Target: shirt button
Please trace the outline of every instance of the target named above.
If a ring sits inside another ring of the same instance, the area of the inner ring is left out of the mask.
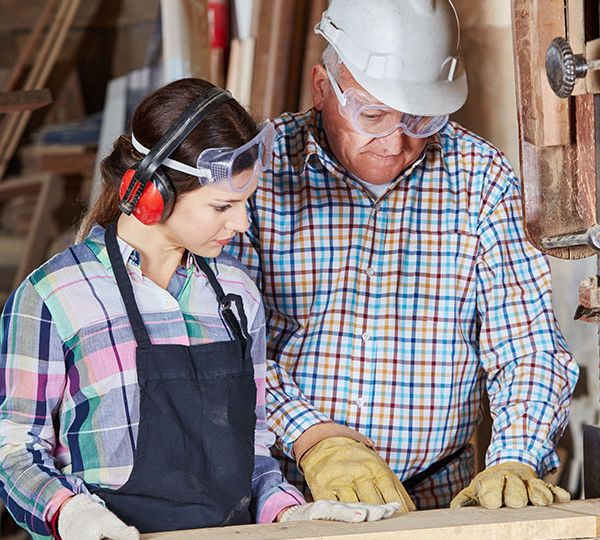
[[[362,340],[365,341],[365,342],[370,340],[371,339],[371,335],[370,332],[367,331],[362,334]]]
[[[376,272],[375,269],[371,266],[367,268],[366,271],[367,276],[371,277],[375,275]]]
[[[364,398],[361,397],[356,400],[356,404],[359,408],[364,406],[366,402]]]

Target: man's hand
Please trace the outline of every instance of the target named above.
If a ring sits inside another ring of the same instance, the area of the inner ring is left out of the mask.
[[[139,540],[140,536],[136,528],[125,525],[118,517],[89,495],[79,494],[67,500],[60,510],[58,521],[58,531],[62,540],[98,540],[106,538],[113,540]]]
[[[378,504],[400,502],[399,511],[415,511],[416,507],[403,486],[384,460],[373,450],[359,442],[347,437],[330,437],[319,442],[303,455],[299,464],[304,474],[307,483],[315,500],[329,499],[344,502],[361,502],[371,504]]]
[[[569,493],[561,488],[547,483],[536,477],[535,471],[528,465],[518,462],[506,462],[487,468],[476,476],[472,481],[469,486],[462,490],[451,502],[450,507],[455,508],[478,505],[483,507],[492,509],[504,506],[512,508],[521,508],[527,506],[529,502],[537,506],[546,506],[555,502],[567,502],[571,499]]]
[[[394,513],[400,509],[400,503],[395,502],[381,505],[374,505],[362,503],[343,503],[335,501],[323,500],[315,502],[291,507],[283,512],[279,520],[281,522],[315,520],[330,520],[346,522],[352,522],[375,521],[388,518]]]

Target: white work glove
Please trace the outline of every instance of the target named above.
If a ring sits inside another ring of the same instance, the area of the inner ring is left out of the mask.
[[[400,503],[395,502],[378,505],[363,503],[345,503],[329,500],[320,500],[315,502],[302,505],[294,506],[284,511],[279,520],[281,522],[316,520],[329,520],[347,522],[377,521],[383,519],[388,518],[400,509]]]
[[[128,526],[96,499],[86,494],[78,494],[67,501],[60,510],[58,522],[58,531],[62,540],[99,540],[104,538],[114,540],[139,540],[140,536],[138,530],[132,526]]]

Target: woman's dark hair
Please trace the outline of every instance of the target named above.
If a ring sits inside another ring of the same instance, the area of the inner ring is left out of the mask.
[[[131,129],[140,143],[147,148],[152,148],[192,102],[199,97],[207,95],[214,86],[205,80],[189,78],[175,81],[156,90],[144,98],[134,112],[131,123]],[[195,167],[197,157],[204,149],[225,147],[236,148],[243,145],[255,136],[258,131],[257,124],[246,110],[235,100],[230,100],[211,111],[169,157]],[[77,236],[78,242],[85,238],[93,225],[97,223],[105,227],[119,215],[119,187],[123,173],[145,157],[133,148],[130,137],[122,135],[115,142],[111,152],[100,164],[102,188],[99,196],[82,219]],[[197,178],[163,166],[164,171],[171,181],[177,195],[200,187]]]

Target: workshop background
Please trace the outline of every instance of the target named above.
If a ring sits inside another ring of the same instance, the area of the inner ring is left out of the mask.
[[[0,111],[14,110],[0,114],[0,305],[29,271],[70,243],[78,220],[95,193],[97,164],[118,134],[125,130],[129,112],[144,93],[166,81],[192,74],[228,87],[258,117],[272,117],[283,111],[310,108],[310,68],[318,59],[324,42],[311,31],[327,4],[326,0],[106,0],[0,0],[0,92],[23,92],[21,100],[0,101]],[[466,105],[452,118],[499,146],[519,172],[519,146],[510,1],[506,0],[454,0],[461,20],[463,50],[468,74],[470,94]],[[572,410],[570,427],[561,444],[562,467],[559,480],[576,497],[581,496],[582,424],[597,423],[599,410],[598,325],[572,320],[578,301],[578,287],[584,277],[598,273],[595,255],[576,262],[551,258],[553,277],[553,297],[559,324],[582,371]],[[27,538],[15,529],[5,512],[0,515],[0,538]],[[479,456],[485,451],[486,426],[478,434]]]

